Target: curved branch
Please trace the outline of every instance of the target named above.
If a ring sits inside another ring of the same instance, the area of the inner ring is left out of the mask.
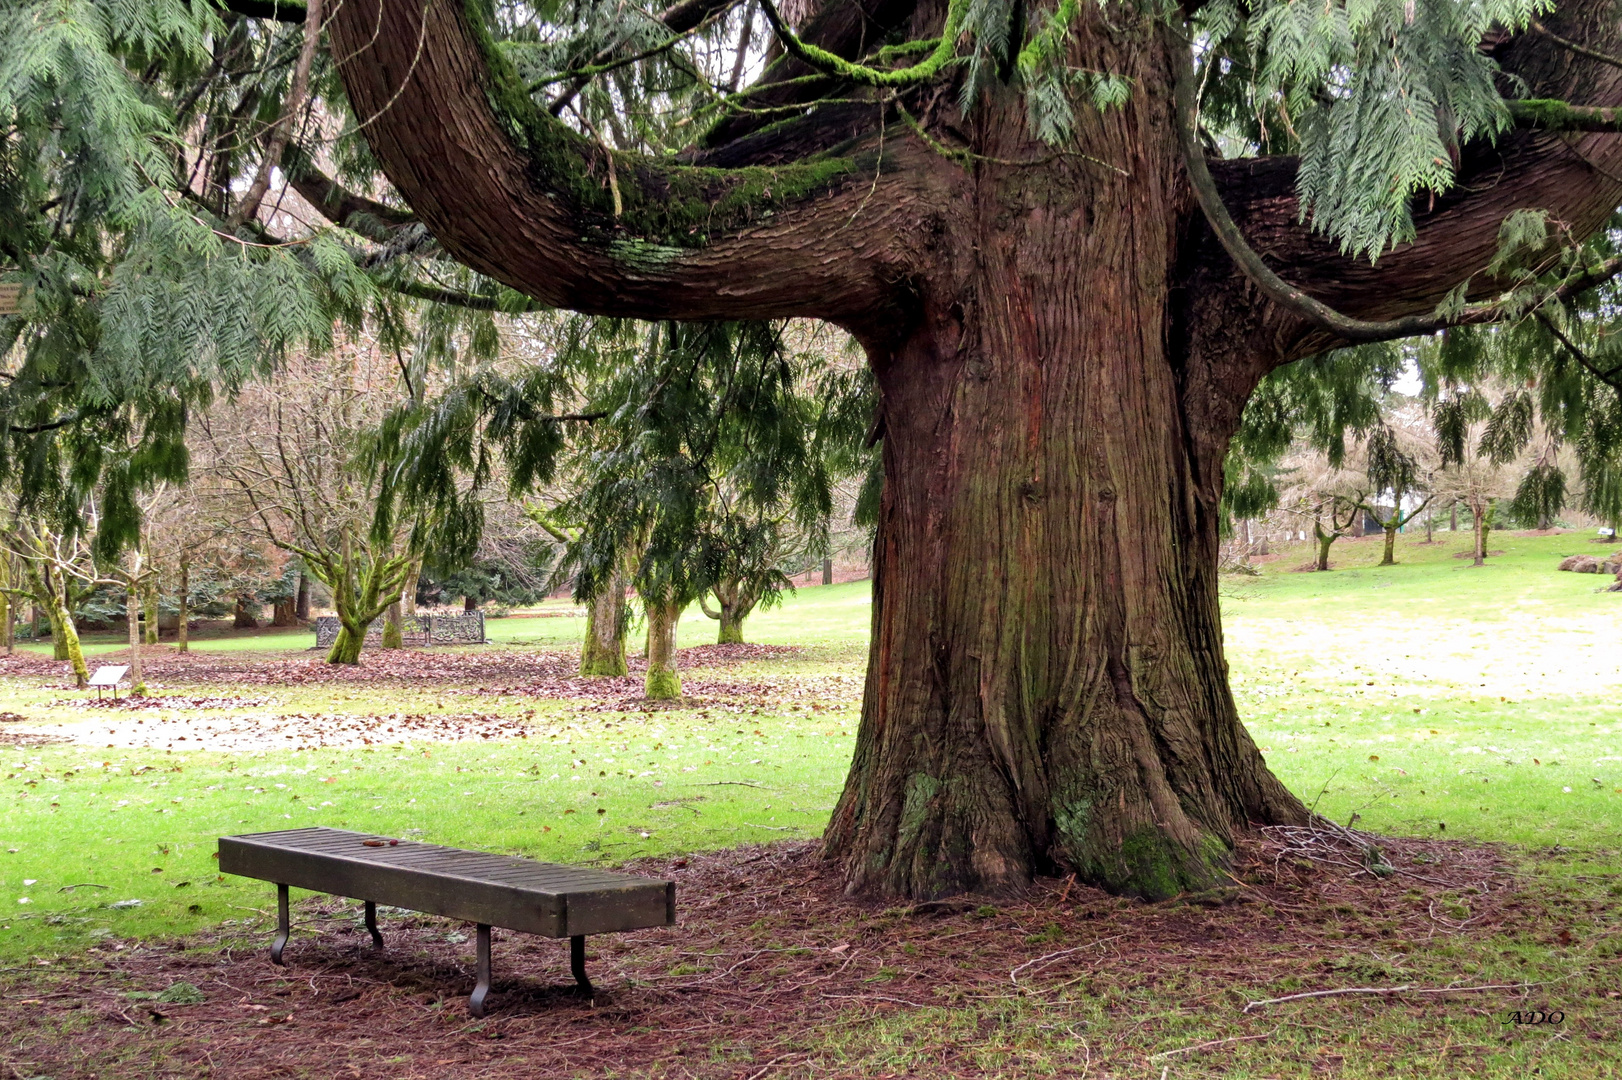
[[[1600,369],[1585,352],[1569,339],[1545,313],[1539,311],[1535,317],[1545,328],[1580,365],[1590,372],[1596,379],[1622,393],[1622,366],[1606,370]]]
[[[1587,47],[1548,30],[1539,20],[1534,18],[1530,22],[1530,28],[1563,48],[1576,54],[1615,67],[1622,68],[1622,59]]]
[[[624,213],[616,217],[602,148],[537,107],[468,6],[446,0],[344,0],[328,26],[348,97],[372,149],[398,191],[448,252],[475,269],[549,305],[605,315],[645,318],[763,318],[804,315],[852,325],[893,322],[904,297],[896,263],[904,261],[911,235],[897,206],[928,170],[892,169],[873,153],[775,168],[699,169],[628,153],[613,154]],[[908,150],[886,147],[885,158]]]
[[[1283,269],[1293,287],[1353,321],[1384,322],[1430,316],[1448,293],[1464,285],[1469,302],[1499,299],[1506,284],[1479,274],[1498,253],[1501,225],[1511,212],[1536,208],[1567,236],[1584,238],[1605,225],[1622,199],[1622,139],[1600,132],[1567,135],[1512,129],[1495,141],[1465,144],[1452,188],[1414,206],[1415,238],[1388,251],[1375,262],[1353,259],[1303,221],[1296,195],[1297,160],[1283,156],[1209,162],[1217,193],[1251,249],[1271,267]],[[1194,235],[1200,250],[1194,258],[1208,276],[1194,302],[1247,325],[1259,358],[1254,378],[1273,367],[1347,340],[1286,304],[1269,304],[1263,313],[1254,313],[1256,288],[1212,234]],[[1506,74],[1524,80],[1532,100],[1583,100],[1603,109],[1622,107],[1622,71],[1571,53],[1538,33],[1493,39],[1491,50]],[[1622,35],[1605,0],[1573,0],[1545,21],[1565,36],[1589,42],[1597,49],[1618,49]],[[1615,273],[1608,264],[1564,284],[1552,297],[1572,295]],[[1232,286],[1218,280],[1225,274],[1244,283],[1227,301],[1205,299]]]
[[[369,218],[391,228],[413,224],[417,220],[413,214],[387,205],[369,197],[351,191],[316,167],[307,151],[293,142],[285,150],[283,167],[291,186],[322,215],[335,224],[351,228]],[[362,228],[355,230],[368,235],[376,229]]]
[[[1210,173],[1199,133],[1199,110],[1192,63],[1188,50],[1173,43],[1171,49],[1177,68],[1175,75],[1175,114],[1186,170],[1196,199],[1219,242],[1244,274],[1266,297],[1290,313],[1343,340],[1355,342],[1375,342],[1428,333],[1465,320],[1461,317],[1442,319],[1432,316],[1411,316],[1395,320],[1367,321],[1344,315],[1280,278],[1250,245],[1225,206]]]

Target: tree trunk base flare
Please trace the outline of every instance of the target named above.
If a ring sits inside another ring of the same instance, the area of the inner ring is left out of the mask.
[[[233,629],[255,629],[259,627],[258,614],[258,603],[247,597],[239,597],[234,611],[233,624]]]
[[[623,582],[617,575],[608,588],[592,599],[587,611],[587,624],[583,642],[579,674],[590,677],[621,677],[628,673],[625,644],[627,609]]]
[[[848,893],[920,899],[963,893],[1021,893],[1036,874],[1064,874],[1117,893],[1156,899],[1224,884],[1234,835],[1251,824],[1304,823],[1308,811],[1270,772],[1241,722],[1228,685],[1218,606],[1219,491],[1228,431],[1214,436],[1207,389],[1182,385],[1195,365],[1179,350],[1183,298],[1173,292],[1176,235],[1166,228],[1181,172],[1169,110],[1141,100],[1087,121],[1087,153],[1131,166],[1132,179],[1069,157],[1052,162],[1033,203],[1030,170],[977,170],[974,199],[943,208],[938,262],[957,268],[949,280],[921,282],[918,317],[905,340],[863,339],[881,394],[884,481],[874,553],[871,647],[861,720],[848,779],[824,838],[825,855],[843,860]],[[986,160],[1031,160],[1041,153],[1024,140],[1022,115],[987,123]],[[1131,78],[1167,61],[1146,43],[1097,61]]]
[[[645,696],[648,700],[662,701],[680,699],[682,692],[681,683],[677,669],[675,640],[681,609],[680,605],[664,603],[647,603],[648,636]]]
[[[718,644],[744,644],[743,627],[743,620],[734,616],[724,608],[723,610],[718,633]]]
[[[332,665],[359,665],[364,642],[365,627],[357,632],[347,625],[341,625],[339,632],[328,654],[326,662]]]
[[[275,600],[273,604],[271,625],[275,627],[292,627],[298,625],[298,620],[296,612],[296,598],[291,596]]]

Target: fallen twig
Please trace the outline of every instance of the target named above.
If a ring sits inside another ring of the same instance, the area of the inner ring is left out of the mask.
[[[1110,938],[1102,938],[1084,945],[1057,951],[1031,960],[1017,966],[1010,970],[1010,978],[1012,983],[1017,986],[1017,977],[1018,973],[1028,968],[1103,944],[1108,941],[1115,940],[1124,935],[1116,935]]]
[[[1424,988],[1407,984],[1395,987],[1347,988],[1307,992],[1275,998],[1247,1002],[1243,1010],[1248,1013],[1253,1008],[1301,999],[1360,994],[1375,994],[1388,995],[1405,993],[1416,994],[1439,994],[1496,990],[1524,989],[1539,985],[1541,983],[1523,983],[1519,984],[1492,984],[1462,987]]]
[[[1276,1027],[1273,1031],[1259,1035],[1241,1036],[1209,1041],[1152,1055],[1149,1060],[1153,1060],[1172,1056],[1183,1053],[1206,1049],[1230,1043],[1266,1039],[1278,1031]]]

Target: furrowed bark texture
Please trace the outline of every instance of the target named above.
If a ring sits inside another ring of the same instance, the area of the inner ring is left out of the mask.
[[[1229,696],[1217,609],[1214,486],[1220,462],[1192,451],[1172,339],[1181,191],[1167,103],[1139,97],[1124,109],[1084,120],[1084,151],[1131,175],[1068,158],[1038,169],[980,168],[941,213],[951,277],[929,282],[922,324],[897,353],[872,357],[883,393],[886,484],[877,546],[872,655],[856,759],[826,839],[828,853],[847,857],[851,889],[916,896],[1020,889],[1035,871],[1066,870],[1118,890],[1159,897],[1214,884],[1238,826],[1302,819],[1302,806],[1266,770]],[[1167,57],[1152,37],[1104,46],[1081,62],[1159,82]],[[1013,103],[985,119],[986,155],[1013,160],[1038,158]]]
[[[1126,6],[1084,7],[1072,23],[1067,64],[1122,75],[1133,89],[1122,109],[1078,109],[1077,154],[1058,155],[1029,137],[1023,102],[1005,88],[960,114],[950,85],[909,93],[906,106],[937,142],[980,156],[949,160],[875,103],[838,106],[783,123],[723,122],[680,158],[689,166],[616,155],[625,218],[605,210],[607,173],[600,149],[547,128],[503,89],[461,4],[443,0],[345,0],[332,19],[334,54],[368,139],[392,181],[448,252],[539,300],[589,312],[655,318],[810,316],[838,322],[861,339],[879,382],[886,482],[875,555],[872,650],[855,760],[825,840],[853,891],[919,897],[969,890],[1018,890],[1038,871],[1065,871],[1117,891],[1158,897],[1215,883],[1235,832],[1252,823],[1301,822],[1307,811],[1270,773],[1240,722],[1226,680],[1215,576],[1221,464],[1249,393],[1269,370],[1336,342],[1261,298],[1213,239],[1187,189],[1172,122],[1172,35]],[[1492,257],[1500,224],[1510,211],[1539,206],[1580,235],[1601,226],[1622,194],[1622,138],[1509,133],[1494,146],[1467,147],[1458,189],[1416,215],[1417,240],[1371,265],[1350,260],[1299,222],[1293,159],[1212,163],[1222,195],[1251,242],[1286,278],[1357,318],[1384,319],[1423,312]],[[1525,36],[1493,45],[1506,68],[1527,78],[1530,96],[1622,105],[1622,74]],[[939,33],[942,5],[866,2],[873,38],[851,12],[825,21],[825,48],[856,56],[891,26],[920,38]],[[1550,26],[1611,54],[1622,51],[1617,25],[1603,0],[1574,0]],[[675,625],[650,604],[650,697],[663,633]],[[702,243],[672,235],[661,205],[691,216]],[[798,100],[787,83],[765,100]],[[837,145],[842,158],[805,156]]]

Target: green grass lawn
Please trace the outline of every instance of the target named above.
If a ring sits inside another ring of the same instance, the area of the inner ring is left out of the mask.
[[[320,823],[572,862],[601,862],[819,834],[840,789],[852,748],[871,606],[866,582],[801,590],[746,625],[751,642],[807,646],[802,656],[688,674],[690,679],[761,680],[762,691],[741,703],[655,712],[586,709],[579,701],[478,693],[473,687],[214,685],[165,691],[254,698],[253,710],[322,716],[476,712],[524,719],[528,737],[487,743],[388,742],[357,750],[240,752],[0,746],[0,965],[71,955],[98,940],[174,935],[228,923],[263,927],[271,903],[268,885],[218,876],[211,857],[217,835]],[[1282,779],[1329,818],[1377,832],[1512,842],[1540,875],[1604,908],[1605,888],[1617,890],[1622,812],[1622,594],[1601,592],[1605,578],[1554,572],[1559,556],[1603,550],[1580,534],[1493,537],[1496,556],[1480,569],[1455,556],[1469,541],[1443,532],[1432,546],[1404,537],[1397,566],[1377,568],[1378,538],[1336,544],[1333,573],[1295,572],[1310,555],[1302,546],[1266,563],[1258,576],[1224,576],[1224,614],[1234,690],[1245,721]],[[575,647],[584,619],[568,615],[490,620],[493,648]],[[0,709],[46,720],[83,720],[73,692],[32,678],[0,681]],[[198,647],[282,649],[308,633],[221,639]],[[715,624],[694,610],[682,621],[682,646],[712,642]]]

